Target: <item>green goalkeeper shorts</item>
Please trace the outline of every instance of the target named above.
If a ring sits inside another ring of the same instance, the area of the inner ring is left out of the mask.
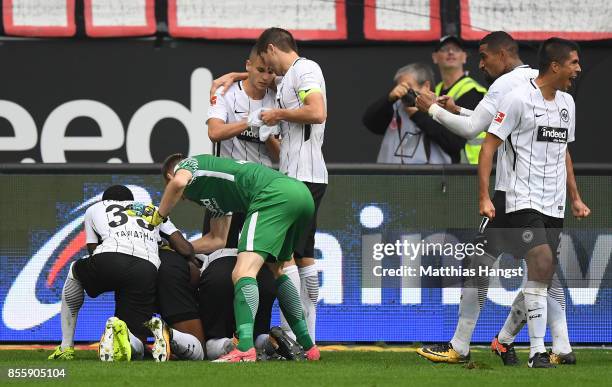
[[[314,214],[314,203],[311,194],[306,185],[295,179],[288,177],[282,177],[274,180],[261,190],[250,204],[242,230],[238,246],[238,252],[248,251],[268,254],[267,260],[287,261],[291,259],[295,247],[306,234]]]

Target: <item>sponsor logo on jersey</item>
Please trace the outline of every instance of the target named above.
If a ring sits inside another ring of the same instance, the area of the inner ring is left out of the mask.
[[[538,128],[537,141],[544,142],[567,143],[567,136],[568,132],[567,128],[559,128],[544,126],[539,126]]]
[[[207,210],[211,212],[211,217],[216,217],[221,216],[226,214],[226,212],[222,210],[220,206],[218,204],[215,198],[208,198],[204,199],[200,199],[201,203]]]
[[[250,127],[244,131],[236,137],[240,140],[257,143],[262,143],[264,142],[260,141],[258,133],[257,133]]]

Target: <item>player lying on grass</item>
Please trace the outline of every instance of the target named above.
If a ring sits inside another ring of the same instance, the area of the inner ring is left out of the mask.
[[[153,212],[153,207],[146,207],[141,204],[135,203],[132,192],[125,186],[118,185],[107,188],[102,196],[102,200],[87,209],[84,222],[87,247],[90,255],[71,264],[62,292],[61,313],[62,342],[48,359],[72,359],[74,355],[74,337],[78,313],[84,301],[84,292],[94,299],[102,293],[114,291],[115,299],[115,316],[108,319],[100,344],[99,355],[102,361],[126,361],[142,358],[145,350],[144,343],[149,332],[144,323],[154,323],[147,325],[155,330],[157,326],[152,318],[155,308],[157,270],[160,265],[158,246],[160,239],[160,230],[165,230],[171,244],[179,237],[180,233],[174,231],[171,222],[154,226],[140,218],[128,216],[128,212],[138,207],[140,212],[144,210]],[[152,333],[157,338],[152,352],[156,360],[161,361],[168,360],[169,348],[156,330]]]
[[[199,287],[199,305],[201,318],[204,323],[204,332],[206,339],[206,355],[209,360],[215,360],[229,353],[235,349],[236,345],[233,338],[236,326],[233,303],[234,287],[232,280],[232,272],[236,264],[238,252],[237,248],[224,248],[216,251],[206,256],[200,256],[203,262],[202,271]],[[265,264],[260,270],[257,276],[259,298],[258,309],[254,321],[254,342],[258,360],[278,359],[280,355],[289,360],[297,360],[305,357],[300,347],[279,328],[270,329],[271,316],[273,304],[276,297],[276,287],[272,272]]]
[[[524,64],[519,56],[517,43],[507,32],[495,31],[484,37],[479,43],[480,67],[488,81],[492,83],[485,96],[473,112],[456,106],[451,98],[443,97],[442,103],[448,111],[436,105],[436,95],[423,93],[417,97],[417,107],[429,113],[439,122],[455,133],[469,139],[475,138],[480,133],[487,130],[495,115],[501,99],[515,88],[528,84],[529,80],[538,76],[538,71]],[[461,363],[469,360],[469,347],[472,335],[481,310],[486,300],[488,288],[488,277],[475,279],[463,288],[459,310],[459,318],[453,338],[449,342],[420,348],[417,353],[435,362]],[[569,340],[565,312],[565,294],[560,285],[554,285],[549,288],[549,302],[554,303],[554,312],[549,315],[549,324],[553,338],[552,360],[561,364],[573,364],[575,360]],[[511,309],[499,336],[493,339],[491,347],[506,365],[518,365],[518,360],[512,343],[526,322],[525,318],[516,316],[525,316],[526,310],[520,292]],[[498,149],[495,192],[492,199],[498,208],[496,222],[500,222],[505,215],[505,207],[504,192],[508,189],[500,181],[500,177],[505,175],[504,165],[500,161],[506,151],[505,147]],[[489,249],[490,260],[481,264],[492,265],[504,250]],[[576,184],[572,172],[568,177],[568,187]],[[577,201],[571,208],[583,206]]]
[[[168,182],[158,210],[151,217],[152,224],[161,224],[180,199],[184,197],[207,208],[213,218],[212,222],[220,221],[230,211],[247,213],[245,225],[239,242],[237,263],[232,273],[234,285],[234,304],[237,332],[239,340],[238,347],[218,360],[223,362],[256,361],[253,339],[254,320],[258,307],[258,290],[256,276],[265,261],[276,278],[279,304],[299,342],[306,351],[308,360],[318,360],[320,355],[308,332],[297,290],[286,275],[282,274],[282,263],[290,259],[295,245],[312,218],[314,207],[311,195],[303,183],[261,165],[203,155],[186,158],[180,154],[166,160],[163,170],[172,171],[166,178],[172,177]]]

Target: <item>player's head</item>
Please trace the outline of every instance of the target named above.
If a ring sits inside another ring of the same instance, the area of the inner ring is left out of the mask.
[[[297,45],[292,35],[289,31],[280,28],[272,27],[274,28],[269,28],[262,32],[255,45],[257,53],[263,60],[266,65],[271,67],[277,75],[283,75],[282,61],[282,57],[287,54],[298,52]]]
[[[251,49],[249,57],[246,62],[246,69],[248,76],[249,84],[259,90],[264,90],[272,85],[275,78],[275,74],[271,67],[265,65],[263,59],[258,55],[256,46]]]
[[[133,201],[134,199],[133,194],[130,189],[125,186],[121,185],[114,185],[107,188],[104,192],[102,196],[102,200],[126,201]]]
[[[441,38],[435,50],[432,54],[433,63],[438,65],[441,71],[453,70],[456,69],[463,70],[463,66],[466,63],[467,55],[463,48],[463,42],[457,37],[452,35],[448,35]]]
[[[178,163],[187,157],[180,153],[176,153],[167,157],[163,163],[161,169],[162,175],[166,184],[174,177],[174,169]]]
[[[434,73],[430,66],[418,62],[409,64],[398,69],[393,80],[398,84],[403,82],[407,83],[410,88],[418,92],[425,89],[430,91],[434,81]]]
[[[550,77],[553,83],[553,87],[557,90],[567,91],[581,72],[581,68],[579,62],[579,46],[574,42],[559,38],[553,37],[543,42],[538,53],[540,75]]]
[[[491,83],[499,77],[512,69],[512,64],[519,60],[518,51],[518,43],[507,33],[503,31],[494,31],[485,36],[479,43],[479,53],[480,57],[479,68],[483,72],[487,82]]]

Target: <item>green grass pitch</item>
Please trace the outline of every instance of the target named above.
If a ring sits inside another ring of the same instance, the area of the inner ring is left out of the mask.
[[[322,362],[266,362],[234,364],[216,364],[208,362],[175,361],[164,363],[145,361],[126,363],[102,363],[97,359],[95,351],[77,351],[77,359],[73,361],[53,362],[45,360],[50,351],[42,350],[0,350],[0,385],[12,384],[31,385],[51,384],[61,386],[184,386],[296,386],[420,386],[556,386],[610,385],[612,378],[612,350],[596,349],[577,349],[578,366],[559,366],[555,369],[529,369],[525,366],[511,368],[502,366],[499,359],[485,349],[475,349],[472,353],[472,363],[468,365],[433,364],[412,352],[356,352],[352,351],[332,352],[322,352]],[[65,367],[67,376],[63,379],[30,379],[26,380],[8,379],[7,368],[43,368],[47,367]],[[522,362],[526,363],[528,353],[522,349],[518,354]]]

